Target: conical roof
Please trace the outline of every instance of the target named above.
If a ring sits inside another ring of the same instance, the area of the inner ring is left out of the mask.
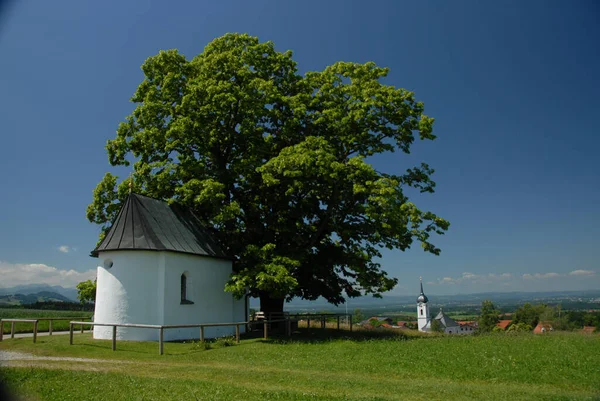
[[[121,250],[138,250],[169,251],[220,258],[231,259],[220,248],[216,242],[191,210],[176,204],[171,205],[162,201],[134,193],[130,193],[118,214],[109,231],[101,243],[91,252],[91,256],[97,257],[99,252]]]
[[[420,287],[421,291],[419,296],[417,299],[417,303],[426,303],[428,302],[428,298],[426,296],[423,291],[422,278],[420,278]]]

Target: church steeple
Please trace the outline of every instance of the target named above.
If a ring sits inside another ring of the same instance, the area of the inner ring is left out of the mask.
[[[420,294],[418,298],[417,299],[417,303],[427,303],[428,301],[428,299],[426,295],[424,294],[422,282],[422,277],[420,277]]]
[[[429,298],[424,294],[422,282],[422,278],[420,278],[420,294],[417,299],[417,307],[418,327],[419,331],[430,331],[430,320],[429,307],[427,303]]]

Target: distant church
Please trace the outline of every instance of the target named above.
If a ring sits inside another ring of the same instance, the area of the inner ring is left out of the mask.
[[[223,289],[232,272],[233,259],[223,252],[193,212],[187,208],[130,192],[105,237],[90,255],[99,259],[97,271],[97,292],[95,306],[95,323],[170,325],[243,322],[247,320],[248,306],[246,299],[237,300]],[[120,327],[117,331],[118,339],[145,341],[158,339],[158,330]],[[166,341],[199,338],[199,328],[176,328],[165,330],[164,337]],[[235,327],[211,327],[206,329],[206,338],[233,334]],[[95,326],[93,336],[97,339],[109,339],[113,336],[111,327]]]
[[[439,312],[435,318],[431,319],[428,302],[429,301],[423,290],[422,278],[420,278],[420,294],[417,299],[418,330],[422,332],[432,332],[432,323],[434,320],[438,322],[441,329],[447,334],[473,334],[475,327],[471,324],[460,324],[445,314],[441,307]]]

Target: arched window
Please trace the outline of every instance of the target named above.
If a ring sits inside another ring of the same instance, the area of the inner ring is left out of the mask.
[[[423,309],[420,309],[420,313],[422,317],[423,314]]]
[[[193,304],[193,302],[188,299],[189,295],[188,287],[189,285],[187,272],[184,272],[181,276],[181,304]]]

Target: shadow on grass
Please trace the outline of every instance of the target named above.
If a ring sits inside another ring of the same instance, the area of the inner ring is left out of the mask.
[[[292,333],[292,336],[287,336],[283,333],[279,332],[272,332],[267,340],[262,340],[263,343],[281,345],[291,343],[325,343],[335,341],[345,340],[359,342],[363,342],[379,340],[396,341],[404,341],[427,338],[432,336],[426,336],[417,332],[405,330],[380,328],[376,329],[360,329],[351,331],[347,330],[327,329],[326,330],[314,328],[309,329],[305,328],[299,328]],[[243,338],[262,338],[262,331],[245,334]]]

